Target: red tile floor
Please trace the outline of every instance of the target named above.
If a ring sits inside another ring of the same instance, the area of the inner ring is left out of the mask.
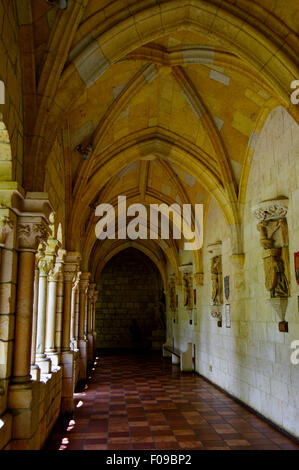
[[[45,446],[45,450],[88,450],[169,449],[250,450],[299,449],[299,445],[195,374],[189,373],[180,373],[178,366],[172,366],[170,360],[161,358],[158,354],[135,354],[122,352],[117,355],[103,355],[97,360],[84,391],[75,395],[76,408],[73,417],[66,420],[59,420]]]

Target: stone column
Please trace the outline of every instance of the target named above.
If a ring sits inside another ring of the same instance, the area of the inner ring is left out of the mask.
[[[77,343],[78,339],[77,332],[77,305],[78,289],[80,278],[81,272],[78,272],[76,278],[75,282],[72,289],[71,310],[71,325],[70,329],[71,345],[73,350],[77,350]]]
[[[61,263],[57,263],[59,264],[55,264],[49,272],[48,279],[47,315],[46,328],[45,351],[46,355],[49,357],[53,366],[56,367],[59,365],[59,355],[56,349],[55,344],[56,318],[57,298],[57,287],[59,276],[62,271],[62,267]],[[59,245],[59,241],[51,238],[48,241],[47,255],[53,260],[53,265],[58,249]]]
[[[13,228],[17,224],[13,213],[12,215],[9,209],[0,209],[0,341],[1,358],[0,373],[0,417],[7,407],[7,398],[9,379],[11,375],[11,363],[13,342],[15,311],[15,287],[16,283],[14,266],[16,258],[16,253],[14,249],[15,235]],[[2,432],[5,432],[3,427]]]
[[[73,412],[74,406],[73,396],[75,377],[75,370],[74,353],[70,348],[70,331],[71,309],[72,289],[78,270],[80,259],[79,253],[73,252],[68,252],[66,258],[64,268],[64,291],[63,314],[62,348],[61,362],[63,373],[62,396],[62,413],[69,414]]]
[[[56,265],[61,267],[58,274],[57,286],[56,303],[56,320],[55,343],[55,348],[57,352],[59,358],[58,363],[60,363],[60,357],[62,349],[62,321],[63,311],[64,289],[64,266],[66,254],[66,250],[59,249],[58,254],[56,258]]]
[[[88,296],[88,305],[87,314],[88,318],[87,327],[88,351],[88,355],[87,358],[88,362],[93,362],[94,348],[93,326],[93,321],[94,299],[94,293],[96,285],[96,284],[92,283],[89,285]]]
[[[87,377],[87,346],[86,329],[85,331],[86,325],[86,320],[87,310],[86,306],[87,302],[87,296],[90,274],[85,272],[81,274],[80,284],[80,301],[79,324],[79,338],[80,360],[80,365],[79,380],[85,381]]]
[[[75,292],[75,335],[74,346],[75,350],[79,351],[79,322],[80,302],[80,298],[79,283],[78,285]],[[80,280],[81,272],[77,274],[79,274],[79,282]]]
[[[12,432],[11,449],[38,449],[39,438],[38,434],[40,403],[40,384],[35,381],[31,381],[30,373],[33,307],[35,256],[39,243],[47,239],[49,232],[49,218],[52,208],[47,200],[47,195],[43,193],[27,193],[25,199],[19,196],[15,211],[18,216],[17,235],[19,256],[18,265],[17,300],[16,305],[13,365],[13,374],[9,388],[8,399],[8,407],[12,414]]]
[[[49,271],[53,268],[53,261],[52,257],[46,257],[41,258],[39,262],[39,277],[38,300],[37,334],[36,347],[36,362],[40,369],[42,374],[49,374],[51,371],[51,361],[45,353],[45,344],[46,324],[47,306],[48,284],[48,275]]]
[[[47,230],[41,218],[36,217],[20,218],[23,223],[18,224],[19,257],[18,276],[17,305],[15,329],[14,369],[12,382],[26,384],[31,381],[30,371],[31,357],[32,324],[33,310],[34,273],[35,269],[35,255],[39,241],[45,239],[47,235]]]
[[[44,251],[41,251],[45,248],[44,244],[40,244],[39,250],[35,257],[35,262],[34,285],[34,294],[33,307],[32,330],[31,357],[31,366],[30,373],[33,380],[40,381],[40,369],[36,362],[36,351],[37,329],[38,305],[39,278],[39,271],[38,264],[41,258],[44,257]]]
[[[94,291],[93,304],[93,316],[92,325],[93,343],[93,354],[95,355],[97,347],[96,344],[96,339],[97,335],[96,330],[96,304],[98,297],[99,293],[100,292],[96,290]]]

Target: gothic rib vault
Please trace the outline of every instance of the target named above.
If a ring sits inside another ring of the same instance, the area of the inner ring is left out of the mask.
[[[297,1],[232,0],[124,0],[69,0],[67,10],[60,10],[45,0],[0,1],[0,79],[5,83],[6,101],[0,108],[1,323],[0,336],[0,448],[41,448],[60,411],[71,412],[73,407],[73,390],[77,381],[86,379],[86,368],[97,346],[95,329],[97,286],[106,264],[121,251],[134,247],[151,259],[158,269],[166,292],[167,332],[182,349],[189,340],[199,349],[195,369],[298,438],[299,406],[295,391],[299,380],[298,369],[288,361],[291,341],[299,339],[298,285],[293,272],[293,253],[298,251],[298,141],[299,107],[290,101],[291,83],[299,79],[298,50],[299,5]],[[127,204],[204,204],[204,245],[202,251],[184,252],[182,240],[97,240],[95,208],[99,203],[109,203],[116,207],[119,194],[127,197]],[[288,242],[277,231],[272,241],[277,253],[267,257],[278,262],[282,251],[289,285],[287,315],[289,333],[278,331],[276,313],[265,300],[270,296],[263,279],[267,276],[252,207],[264,201],[287,198]],[[212,285],[219,273],[211,272],[211,264],[216,256],[221,256],[221,276],[230,278],[231,329],[220,329],[210,314],[220,315],[210,304]],[[184,276],[181,266],[192,265],[192,289],[197,291],[196,319],[191,326],[184,302]],[[174,316],[170,287],[174,282],[177,308]],[[42,411],[43,398],[49,389],[49,401]],[[26,406],[23,402],[26,393],[30,398]],[[217,344],[220,352],[213,351],[212,344]],[[209,373],[213,362],[215,374]]]

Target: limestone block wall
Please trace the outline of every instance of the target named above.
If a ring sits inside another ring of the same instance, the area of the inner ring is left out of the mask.
[[[293,254],[299,250],[299,223],[298,218],[299,196],[299,156],[298,127],[289,115],[281,108],[277,108],[270,114],[257,142],[249,176],[244,214],[244,247],[245,257],[244,276],[231,262],[230,232],[215,202],[211,202],[207,218],[204,243],[204,286],[198,288],[199,309],[197,326],[189,325],[180,300],[182,294],[179,291],[179,324],[172,324],[173,335],[177,346],[185,347],[187,341],[191,341],[195,344],[196,354],[196,370],[201,374],[250,406],[295,436],[299,437],[299,367],[291,363],[291,342],[299,339],[299,320],[298,303],[299,287],[295,280]],[[251,207],[259,202],[285,195],[289,200],[288,220],[291,277],[291,297],[288,304],[286,319],[289,323],[289,333],[282,333],[278,331],[279,318],[265,300],[270,296],[264,285],[264,273],[257,221],[251,213]],[[224,321],[221,329],[217,327],[217,321],[210,316],[209,305],[211,294],[210,258],[207,245],[222,240],[223,276],[230,275],[230,288],[231,328],[226,328]]]
[[[2,147],[3,143],[1,125],[0,128],[0,181],[7,181],[16,180],[22,185],[23,167],[23,113],[22,90],[22,77],[21,62],[19,44],[19,34],[17,14],[15,6],[15,2],[9,1],[5,2],[0,2],[0,80],[4,82],[5,86],[5,105],[0,105],[0,121],[3,121],[8,132],[11,146],[11,152],[13,159],[8,158],[7,151]]]
[[[156,270],[149,270],[143,261],[144,255],[137,255],[134,251],[127,250],[118,255],[106,265],[102,274],[98,285],[99,297],[96,307],[96,316],[97,348],[134,348],[144,345],[144,341],[135,341],[130,331],[133,320],[137,321],[140,332],[142,338],[150,337],[152,331],[155,327],[155,320],[153,311],[155,300],[158,296],[159,292],[158,287],[158,274]]]

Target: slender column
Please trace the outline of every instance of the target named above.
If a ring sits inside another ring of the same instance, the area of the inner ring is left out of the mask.
[[[76,350],[78,350],[79,332],[79,308],[80,304],[79,303],[80,298],[79,285],[76,289],[75,302],[75,344],[74,346]]]
[[[51,362],[45,353],[45,345],[46,323],[47,304],[48,284],[48,274],[50,270],[53,266],[53,261],[51,257],[44,256],[46,257],[40,259],[39,264],[39,284],[38,307],[37,330],[36,362],[40,369],[42,374],[49,374],[51,371]]]
[[[93,313],[94,303],[93,301],[96,284],[92,283],[89,285],[88,296],[88,307],[87,312],[88,318],[87,327],[88,349],[88,361],[91,362],[93,361],[94,349],[93,325]]]
[[[58,363],[60,362],[60,356],[62,348],[62,322],[63,312],[64,290],[64,266],[66,254],[66,250],[58,249],[58,255],[56,258],[56,265],[60,265],[60,269],[59,271],[57,284],[56,307],[56,320],[55,343],[55,348],[57,352],[59,360]]]
[[[73,350],[77,350],[77,345],[78,337],[77,330],[78,322],[77,318],[78,310],[78,290],[81,272],[78,272],[76,278],[72,291],[72,295],[71,316],[71,340],[72,348]]]
[[[36,362],[36,351],[37,329],[38,303],[39,278],[39,272],[38,265],[41,255],[40,251],[36,254],[35,259],[34,285],[33,313],[32,324],[32,332],[31,355],[31,367],[30,371],[32,379],[38,381],[40,380],[40,369]],[[44,247],[44,244],[39,246]],[[44,256],[44,253],[41,254]]]
[[[66,257],[64,269],[64,291],[63,314],[62,350],[62,354],[61,361],[63,373],[62,400],[62,413],[67,414],[72,413],[74,406],[73,395],[75,383],[75,366],[74,353],[70,348],[70,331],[71,309],[72,292],[73,284],[75,280],[80,260],[80,256],[79,253],[72,252],[68,252]]]
[[[80,301],[79,324],[79,338],[80,360],[80,365],[79,380],[83,381],[86,380],[87,374],[87,357],[88,353],[87,344],[87,333],[86,329],[87,325],[86,323],[87,307],[87,295],[90,273],[81,273],[80,284]]]
[[[8,407],[11,412],[12,420],[12,439],[10,443],[10,449],[33,449],[38,448],[39,437],[38,430],[39,424],[40,384],[32,380],[30,375],[32,331],[35,259],[36,254],[39,243],[47,241],[49,231],[49,216],[53,210],[45,193],[27,193],[25,200],[20,193],[17,198],[17,207],[16,212],[18,219],[17,227],[18,259],[17,294],[14,335],[13,368],[13,374],[8,391]]]
[[[94,349],[93,353],[95,354],[96,350],[96,339],[97,335],[96,330],[96,304],[98,297],[99,293],[100,292],[96,290],[94,291],[93,306],[93,319],[92,324],[93,324],[92,328],[93,340],[93,349]]]
[[[25,218],[20,218],[25,223],[18,223],[18,230],[19,252],[18,280],[17,301],[15,327],[15,341],[12,383],[28,383],[32,380],[30,374],[31,354],[32,324],[33,310],[34,271],[35,269],[35,255],[39,241],[46,238],[47,234],[46,228],[40,217]]]
[[[48,278],[48,287],[47,310],[46,332],[45,347],[45,352],[50,359],[53,366],[58,366],[58,362],[59,356],[55,346],[56,315],[57,301],[57,287],[59,276],[62,270],[62,267],[60,263],[56,263],[52,268],[49,273]],[[51,238],[48,241],[47,255],[49,256],[49,259],[55,260],[58,249],[59,243],[58,241]]]

